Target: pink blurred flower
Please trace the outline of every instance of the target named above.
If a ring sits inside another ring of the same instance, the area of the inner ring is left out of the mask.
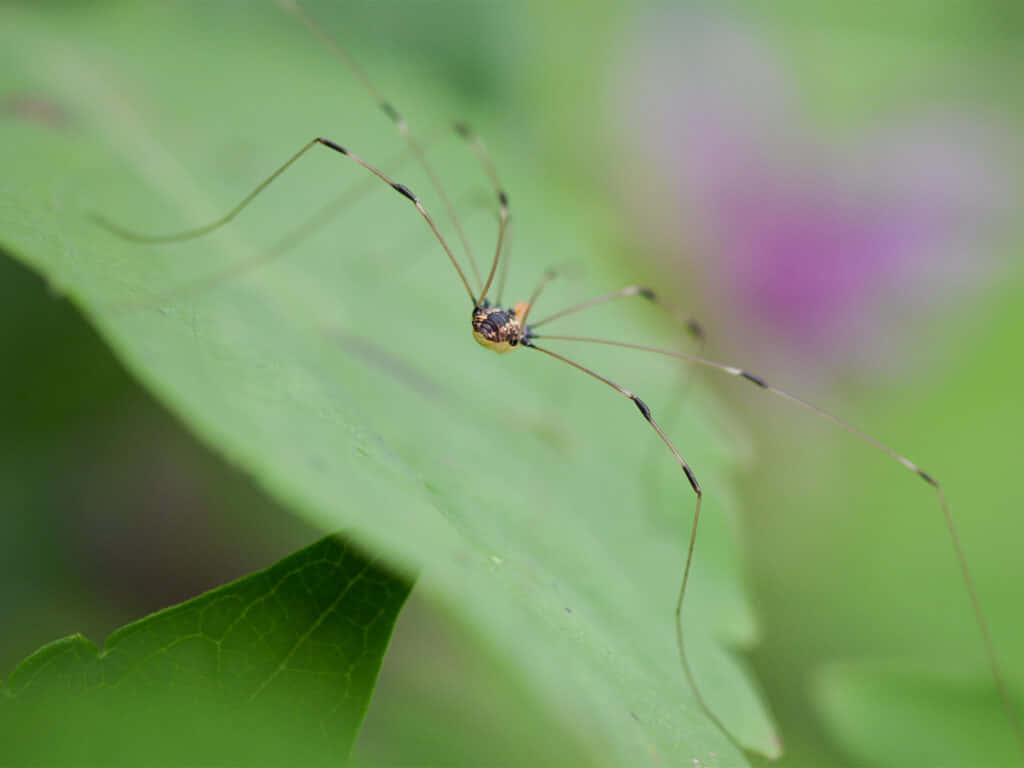
[[[847,136],[823,140],[801,105],[795,81],[763,37],[733,20],[688,13],[663,14],[633,38],[614,102],[628,145],[622,181],[638,221],[664,253],[688,254],[687,272],[697,269],[703,307],[722,313],[712,323],[759,333],[744,355],[765,344],[780,345],[796,356],[832,361],[877,359],[880,344],[897,351],[901,328],[911,333],[954,298],[967,297],[996,272],[994,239],[1010,218],[1006,155],[997,127],[970,113],[965,107],[904,105],[901,115],[889,114],[870,125],[840,126]]]

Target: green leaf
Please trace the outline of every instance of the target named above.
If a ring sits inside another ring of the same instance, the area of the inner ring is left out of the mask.
[[[672,614],[695,499],[677,465],[630,403],[599,383],[529,351],[497,358],[470,342],[467,298],[444,255],[407,202],[379,183],[280,260],[262,259],[319,206],[367,179],[365,170],[317,147],[228,228],[200,240],[155,248],[126,242],[97,227],[88,214],[98,212],[138,231],[165,232],[204,223],[223,213],[314,135],[327,135],[396,176],[423,197],[452,243],[458,241],[423,173],[401,158],[402,140],[330,52],[271,4],[238,10],[202,2],[61,7],[7,4],[0,12],[0,71],[19,98],[0,127],[0,242],[83,310],[128,369],[202,439],[297,514],[328,531],[343,528],[359,545],[400,566],[424,568],[422,587],[502,655],[551,716],[551,727],[589,746],[594,764],[746,763],[744,757],[703,714],[680,669]],[[589,283],[568,282],[546,289],[537,313],[624,285],[602,211],[517,131],[515,104],[494,112],[455,102],[447,91],[395,57],[357,48],[355,54],[427,143],[482,262],[494,246],[495,222],[470,206],[487,181],[464,145],[429,126],[454,115],[468,117],[487,140],[512,201],[515,232],[510,288],[516,299],[528,295],[545,266],[586,259]],[[679,409],[671,408],[677,368],[626,350],[558,348],[642,395],[692,464],[705,490],[705,506],[685,619],[691,663],[707,700],[744,743],[771,755],[779,744],[743,664],[729,650],[754,644],[757,632],[742,592],[730,528],[736,510],[728,479],[738,460],[727,416],[694,381]],[[678,344],[678,329],[657,323],[651,309],[626,304],[582,321],[592,335]],[[365,37],[327,9],[315,9],[349,43]]]
[[[22,662],[9,677],[0,712],[4,762],[15,764],[211,764],[280,765],[341,764],[351,750],[367,708],[394,623],[411,586],[337,537],[328,537],[266,569],[115,631],[101,650],[79,634],[46,645]]]

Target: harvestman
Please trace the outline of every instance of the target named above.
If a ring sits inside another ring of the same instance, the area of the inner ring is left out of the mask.
[[[992,675],[1018,744],[1024,753],[1024,735],[1014,709],[948,504],[939,482],[906,457],[825,410],[773,386],[751,372],[697,356],[645,345],[580,336],[539,334],[536,329],[552,321],[613,300],[637,296],[656,304],[683,320],[689,334],[700,341],[704,337],[698,324],[677,314],[650,289],[632,285],[563,309],[532,323],[526,322],[544,287],[557,275],[552,271],[546,272],[528,300],[507,308],[501,304],[509,258],[501,259],[509,218],[509,201],[482,141],[461,122],[454,128],[467,142],[481,164],[499,201],[499,227],[496,247],[486,279],[482,279],[475,258],[454,209],[422,147],[399,112],[381,95],[365,72],[342,46],[319,27],[294,0],[277,0],[283,9],[294,14],[311,32],[334,51],[403,136],[444,205],[466,254],[478,290],[474,290],[458,258],[417,195],[348,149],[325,137],[314,138],[285,162],[224,216],[202,227],[172,234],[152,236],[133,232],[96,215],[98,224],[125,239],[149,244],[187,240],[207,234],[230,222],[274,181],[317,144],[353,160],[413,204],[444,251],[464,287],[472,306],[471,324],[474,339],[485,348],[503,354],[521,347],[534,350],[567,364],[630,399],[679,464],[695,496],[695,508],[675,610],[676,639],[683,671],[703,711],[738,748],[735,738],[706,703],[693,678],[685,648],[682,613],[694,552],[703,496],[703,491],[695,473],[655,420],[647,404],[633,392],[589,368],[536,343],[538,339],[609,345],[672,357],[743,379],[756,387],[809,410],[878,449],[917,475],[936,492],[981,636]],[[488,297],[497,275],[496,298],[492,304]]]

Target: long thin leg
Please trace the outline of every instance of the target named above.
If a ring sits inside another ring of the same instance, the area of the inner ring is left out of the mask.
[[[262,266],[279,258],[299,245],[302,241],[349,209],[378,185],[373,177],[366,177],[320,208],[304,222],[285,235],[264,252],[178,284],[160,294],[157,301],[166,301],[175,297],[205,290],[226,280],[236,278],[256,270]],[[154,307],[154,301],[121,303],[114,306],[117,311],[136,311]],[[120,236],[131,235],[131,239],[138,241],[138,237],[119,228],[113,228]],[[401,166],[403,159],[400,155],[392,159],[390,166]],[[104,220],[103,225],[109,229],[114,226]],[[180,233],[175,239],[185,239],[182,235],[190,233]],[[163,239],[154,242],[167,242]]]
[[[514,238],[514,230],[510,229],[507,233],[506,238],[506,242],[503,249],[500,271],[498,280],[496,302],[498,306],[502,307],[512,249],[512,242]]]
[[[228,280],[232,280],[254,272],[287,254],[313,233],[345,214],[370,191],[379,187],[375,178],[366,176],[360,183],[345,190],[342,194],[322,207],[264,251],[235,263],[225,265],[208,273],[176,284],[160,292],[147,300],[117,302],[108,306],[110,310],[119,313],[128,313],[151,310],[175,298],[202,292]],[[409,257],[423,250],[424,243],[417,237],[412,239],[407,237],[403,243],[392,247],[393,252]],[[459,207],[470,208],[470,201],[464,199]],[[478,207],[470,215],[474,215],[483,209]],[[415,235],[421,235],[418,229]]]
[[[230,222],[258,196],[318,142],[314,139],[297,152],[250,192],[242,201],[220,218],[200,227],[168,234],[150,235],[133,231],[116,224],[101,214],[90,213],[90,217],[99,225],[123,239],[135,242],[154,244],[175,242],[193,239],[209,233]]]
[[[489,179],[492,189],[498,197],[500,207],[508,208],[508,198],[501,183],[494,165],[481,137],[477,134],[464,122],[457,122],[454,126],[456,132],[465,139],[476,156]],[[500,274],[498,280],[496,304],[500,306],[502,302],[509,264],[508,253],[508,239],[506,235],[506,243],[503,251],[499,246],[494,258],[493,271],[497,262],[501,260]],[[480,299],[485,299],[488,291],[484,290]],[[502,215],[499,209],[499,216]]]
[[[331,49],[353,74],[373,100],[391,121],[406,140],[429,178],[434,189],[443,202],[467,256],[477,285],[481,285],[481,278],[472,249],[456,214],[454,207],[427,158],[421,145],[409,128],[408,123],[389,101],[384,98],[359,64],[338,41],[317,24],[305,11],[297,0],[278,0],[279,7],[296,16],[309,31]]]
[[[472,131],[465,122],[457,122],[454,126],[455,130],[468,144],[480,162],[497,196],[499,203],[499,228],[498,241],[492,261],[488,276],[482,287],[477,299],[477,306],[481,304],[486,297],[494,279],[502,255],[502,251],[509,214],[508,197],[502,186],[485,145],[480,137]],[[505,275],[504,269],[500,282],[501,287],[499,294],[503,291]]]
[[[501,192],[499,215],[499,231],[494,255],[487,278],[475,300],[475,306],[481,306],[492,284],[501,256],[509,215],[509,211],[505,195]]]
[[[367,177],[320,208],[303,222],[282,237],[265,252],[241,263],[229,266],[178,287],[174,290],[175,294],[204,288],[226,279],[233,278],[249,272],[282,256],[296,247],[310,236],[335,220],[376,187],[375,179]],[[410,159],[411,149],[407,147],[381,166],[392,169],[392,174],[404,168]],[[426,146],[430,145],[438,137],[434,136],[427,139]]]
[[[955,525],[944,493],[938,481],[907,458],[848,423],[821,408],[791,394],[768,384],[763,378],[742,369],[690,355],[656,347],[587,337],[547,335],[531,337],[601,344],[655,353],[684,360],[723,372],[732,376],[743,379],[766,391],[811,411],[883,452],[917,475],[936,490],[946,526],[950,536],[989,663],[991,673],[995,682],[1006,714],[1009,720],[1020,749],[1024,754],[1024,733],[1012,702],[995,650],[986,618],[982,610],[957,529]],[[603,378],[610,386],[616,386]]]
[[[545,286],[558,277],[558,273],[553,269],[549,269],[542,275],[541,279],[528,300],[524,314],[520,319],[520,323],[525,330],[527,327],[527,319],[532,309]]]
[[[599,296],[564,309],[547,316],[541,320],[530,324],[530,335],[536,337],[532,330],[549,322],[587,309],[604,303],[623,298],[639,296],[655,304],[675,317],[683,326],[687,332],[697,343],[697,355],[702,357],[706,344],[706,338],[703,328],[697,320],[680,312],[662,299],[652,289],[634,284],[615,291]],[[536,294],[531,301],[531,307],[536,298]],[[546,283],[542,282],[541,287]]]
[[[226,215],[202,227],[173,234],[153,236],[138,234],[113,223],[101,216],[93,215],[98,224],[125,239],[139,242],[156,243],[186,240],[206,234],[231,221],[278,177],[314,146],[321,145],[352,159],[411,202],[422,216],[447,255],[463,284],[471,300],[475,303],[476,297],[456,257],[431,216],[417,196],[406,186],[392,179],[377,168],[335,142],[321,136],[313,139],[261,183]]]
[[[694,679],[685,649],[682,621],[682,611],[694,554],[703,496],[703,491],[692,469],[654,419],[648,406],[638,396],[607,378],[584,366],[566,357],[528,341],[525,345],[563,362],[609,386],[621,395],[631,400],[673,455],[683,471],[696,497],[694,514],[680,588],[676,602],[675,619],[677,643],[681,664],[688,682],[701,708],[708,717],[739,750],[743,748],[706,703]]]
[[[695,339],[703,340],[704,336],[703,329],[696,320],[681,313],[659,297],[652,289],[637,285],[630,285],[619,290],[602,295],[559,311],[545,317],[541,320],[530,324],[534,329],[553,320],[575,313],[600,304],[621,298],[639,296],[656,304],[675,316],[686,328],[688,333]]]
[[[492,188],[500,198],[503,194],[503,188],[494,165],[481,137],[471,129],[467,123],[460,121],[455,123],[453,127],[460,136],[467,141],[471,149],[477,157],[490,181]]]
[[[464,122],[455,123],[455,131],[465,139],[490,182],[490,186],[498,197],[498,218],[500,228],[498,234],[498,246],[495,250],[495,256],[490,265],[490,269],[476,304],[481,303],[487,296],[487,292],[495,278],[495,273],[501,261],[501,273],[498,283],[498,304],[502,304],[502,296],[505,292],[505,281],[508,275],[508,256],[502,261],[503,252],[502,247],[504,240],[506,225],[509,215],[509,199],[493,162],[482,139]]]

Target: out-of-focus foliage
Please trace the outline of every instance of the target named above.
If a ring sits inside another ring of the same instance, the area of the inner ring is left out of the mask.
[[[337,765],[346,761],[358,734],[397,615],[412,583],[385,571],[338,538],[328,537],[265,570],[119,629],[100,649],[80,634],[56,641],[35,652],[13,671],[0,698],[0,727],[3,761],[20,765],[114,765],[219,763],[278,766],[284,764]]]

